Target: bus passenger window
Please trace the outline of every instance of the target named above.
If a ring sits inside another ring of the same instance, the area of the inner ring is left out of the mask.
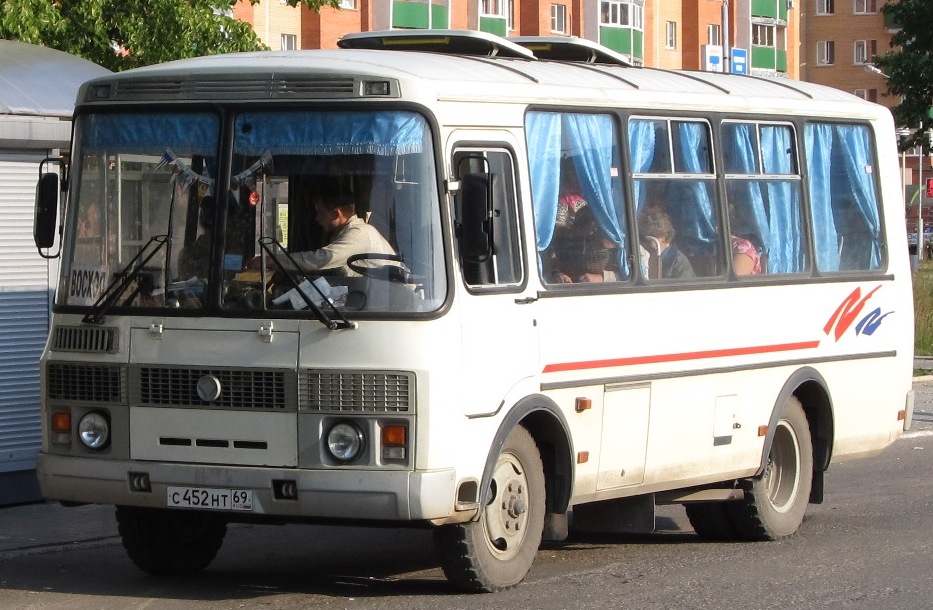
[[[817,266],[821,272],[838,272],[881,269],[883,260],[880,216],[874,170],[874,149],[869,129],[861,125],[810,123],[805,129],[810,202]]]
[[[807,270],[806,238],[803,231],[801,195],[801,179],[799,175],[794,130],[788,125],[736,122],[724,122],[722,126],[722,140],[730,241],[733,261],[733,272],[736,276],[799,273]]]
[[[654,118],[635,118],[629,122],[629,144],[634,180],[635,205],[639,226],[639,243],[648,254],[648,263],[640,266],[648,279],[680,279],[721,276],[725,267],[722,249],[718,202],[709,125],[705,122]]]
[[[573,113],[531,112],[525,117],[540,275],[546,284],[558,284],[625,281],[632,276],[626,245],[630,231],[627,227],[621,182],[621,158],[618,145],[618,130],[615,120],[609,115]]]

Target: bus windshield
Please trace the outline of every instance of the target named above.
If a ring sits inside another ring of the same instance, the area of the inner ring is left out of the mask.
[[[411,313],[434,311],[447,294],[432,138],[424,117],[407,111],[319,111],[287,110],[250,111],[234,115],[229,169],[218,162],[222,139],[221,116],[205,112],[114,113],[82,115],[76,122],[75,194],[68,209],[59,304],[92,307],[95,322],[105,313],[137,308],[162,308],[203,315],[203,310],[276,311],[283,315],[303,315],[327,306],[348,312]]]

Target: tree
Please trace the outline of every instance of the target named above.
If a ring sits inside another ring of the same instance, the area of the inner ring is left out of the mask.
[[[881,9],[887,23],[894,23],[899,29],[892,35],[891,44],[893,50],[874,58],[874,62],[887,76],[887,88],[889,94],[901,97],[901,103],[892,110],[898,125],[918,130],[902,145],[907,148],[920,144],[925,138],[925,134],[933,128],[933,119],[928,114],[933,101],[933,14],[933,3],[929,0],[899,0],[894,2],[889,2]]]
[[[236,0],[0,0],[0,38],[47,46],[82,57],[109,69],[116,71],[188,57],[240,51],[259,50],[265,47],[248,23],[233,19],[230,12]],[[286,0],[293,7],[303,5],[316,11],[325,6],[338,7],[338,0]],[[240,0],[255,5],[260,0]]]

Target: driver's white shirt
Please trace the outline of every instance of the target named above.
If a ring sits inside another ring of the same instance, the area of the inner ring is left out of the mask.
[[[347,259],[353,255],[365,253],[395,255],[395,251],[376,228],[366,223],[355,214],[339,229],[333,235],[329,244],[317,250],[291,254],[304,271],[314,271],[328,269],[339,269],[342,274],[348,276],[361,276],[347,266]],[[364,260],[358,262],[359,266],[368,267],[392,264],[384,260]]]

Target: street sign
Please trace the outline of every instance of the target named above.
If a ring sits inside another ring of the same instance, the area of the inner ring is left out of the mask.
[[[748,75],[748,66],[747,61],[748,53],[747,49],[733,47],[731,50],[731,71],[733,74],[744,75]]]

